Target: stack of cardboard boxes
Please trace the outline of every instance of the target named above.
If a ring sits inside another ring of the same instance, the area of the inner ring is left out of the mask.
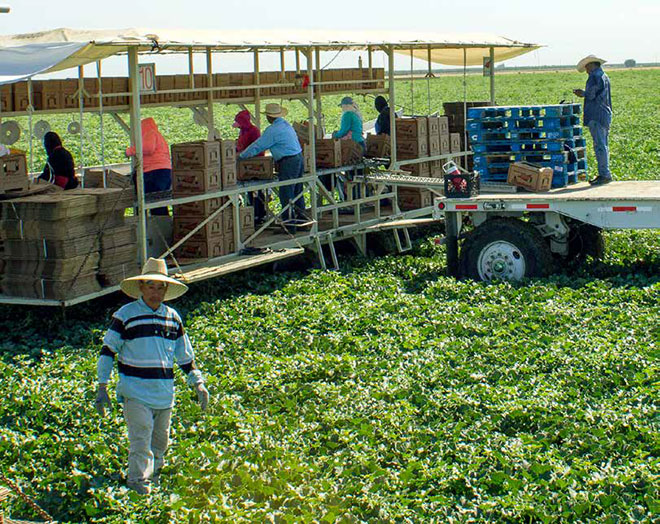
[[[397,142],[397,160],[408,160],[422,158],[437,154],[440,146],[436,120],[421,116],[409,118],[397,118],[395,122]],[[430,205],[430,192],[421,188],[397,188],[397,198],[399,207],[403,210],[414,209]],[[409,171],[412,176],[431,177],[431,168],[432,162],[427,161],[402,166],[402,170]]]
[[[489,106],[490,102],[480,101],[464,102],[461,101],[457,102],[447,102],[443,104],[444,111],[448,118],[450,138],[451,142],[450,147],[450,153],[465,151],[471,149],[465,139],[466,135],[465,131],[466,110],[473,107],[480,107]],[[460,160],[460,165],[466,169],[472,172],[474,164],[471,155]]]
[[[114,285],[124,277],[138,273],[134,225],[124,220],[125,205],[132,205],[132,201],[121,199],[119,189],[80,190],[35,195],[4,201],[0,209],[0,234],[4,240],[2,292],[8,295],[33,298],[65,300],[99,291],[102,285]]]
[[[228,197],[216,197],[174,206],[173,236],[175,244],[183,239],[206,219],[212,217],[176,250],[175,256],[182,261],[205,259],[212,258],[232,253],[236,250],[234,232],[234,209],[232,205],[225,206]],[[172,146],[173,180],[173,194],[175,198],[205,194],[235,187],[237,176],[235,141],[227,140],[177,144]],[[254,232],[254,211],[252,207],[241,207],[239,211],[241,238],[244,239]]]

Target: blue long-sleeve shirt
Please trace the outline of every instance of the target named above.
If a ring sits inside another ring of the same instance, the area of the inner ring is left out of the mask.
[[[275,119],[271,125],[266,128],[262,135],[242,152],[238,157],[242,159],[254,157],[269,148],[275,161],[279,161],[281,158],[298,154],[302,152],[299,140],[292,126],[284,119],[280,117]]]
[[[332,134],[332,137],[338,139],[344,137],[350,132],[352,132],[352,138],[354,141],[359,143],[364,142],[363,131],[363,124],[359,116],[352,111],[344,111],[342,115],[340,129]]]
[[[589,74],[584,93],[584,126],[588,125],[591,120],[595,121],[604,127],[609,127],[612,119],[612,109],[610,83],[609,78],[599,66]]]

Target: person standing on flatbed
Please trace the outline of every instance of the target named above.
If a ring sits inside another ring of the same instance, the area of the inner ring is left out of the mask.
[[[589,76],[584,90],[578,88],[573,91],[575,95],[584,99],[584,125],[588,127],[592,136],[598,167],[598,176],[588,182],[592,185],[606,184],[612,181],[612,176],[609,166],[609,131],[612,119],[612,109],[610,83],[609,79],[601,67],[606,61],[594,55],[588,55],[577,64],[577,71],[582,72],[587,72]]]
[[[202,410],[206,409],[209,397],[201,372],[196,368],[192,346],[178,312],[162,302],[182,296],[189,289],[186,285],[168,276],[166,262],[162,259],[150,258],[144,265],[141,275],[124,279],[120,285],[123,292],[136,300],[125,305],[113,314],[111,325],[104,338],[97,366],[98,387],[95,405],[97,412],[103,416],[110,403],[107,386],[117,356],[118,377],[117,398],[122,404],[128,430],[129,444],[127,487],[142,495],[151,493],[151,483],[159,474],[169,442],[170,423],[174,397],[174,360],[187,376],[187,383],[195,389]]]

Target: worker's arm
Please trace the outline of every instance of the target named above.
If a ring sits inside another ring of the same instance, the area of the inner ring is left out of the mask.
[[[351,118],[350,113],[347,111],[342,114],[340,130],[333,132],[332,137],[338,139],[342,138],[348,134],[351,130]]]
[[[195,388],[200,405],[202,410],[205,410],[209,401],[209,394],[204,384],[204,379],[201,372],[197,367],[194,360],[194,354],[192,346],[188,336],[185,332],[182,324],[179,318],[179,325],[174,353],[175,358],[180,368],[187,376],[187,383],[191,386]]]
[[[275,131],[272,125],[270,125],[259,138],[246,148],[243,152],[239,154],[239,158],[244,159],[253,157],[272,147],[275,143]]]
[[[157,139],[155,133],[148,133],[142,136],[142,149],[143,155],[147,155],[151,154],[155,151],[157,143]],[[135,156],[136,152],[134,145],[126,149],[126,156],[130,157]]]

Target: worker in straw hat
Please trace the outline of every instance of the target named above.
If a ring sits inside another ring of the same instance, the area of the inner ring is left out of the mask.
[[[251,144],[238,156],[242,159],[252,158],[269,148],[277,168],[279,181],[284,181],[302,178],[304,173],[304,163],[301,146],[295,131],[289,122],[284,119],[288,110],[275,103],[268,103],[265,109],[265,116],[270,124],[259,138]],[[301,195],[303,190],[302,182],[279,187],[279,195],[282,209],[285,209],[293,200],[292,208],[287,209],[282,218],[287,221],[305,220],[304,210],[305,210],[304,200]]]
[[[588,127],[592,136],[598,167],[598,176],[589,182],[593,185],[599,185],[611,182],[612,176],[609,166],[609,148],[608,143],[610,126],[612,119],[612,109],[610,83],[609,79],[601,67],[606,61],[592,54],[579,61],[576,68],[580,72],[588,72],[588,77],[585,89],[574,89],[574,94],[585,99],[584,106],[584,125]]]
[[[136,300],[125,305],[113,314],[111,324],[105,336],[97,366],[98,387],[95,405],[100,415],[104,416],[106,406],[110,405],[107,386],[116,356],[119,378],[117,389],[117,400],[122,403],[130,444],[128,463],[127,486],[141,494],[150,494],[151,482],[159,473],[164,464],[164,455],[168,446],[171,414],[174,397],[173,363],[175,359],[186,376],[188,384],[195,388],[202,410],[206,409],[209,399],[202,375],[195,365],[193,350],[179,314],[172,308],[162,303],[183,295],[188,289],[186,285],[168,276],[165,260],[151,258],[145,263],[141,275],[124,279],[120,285],[123,292]]]

